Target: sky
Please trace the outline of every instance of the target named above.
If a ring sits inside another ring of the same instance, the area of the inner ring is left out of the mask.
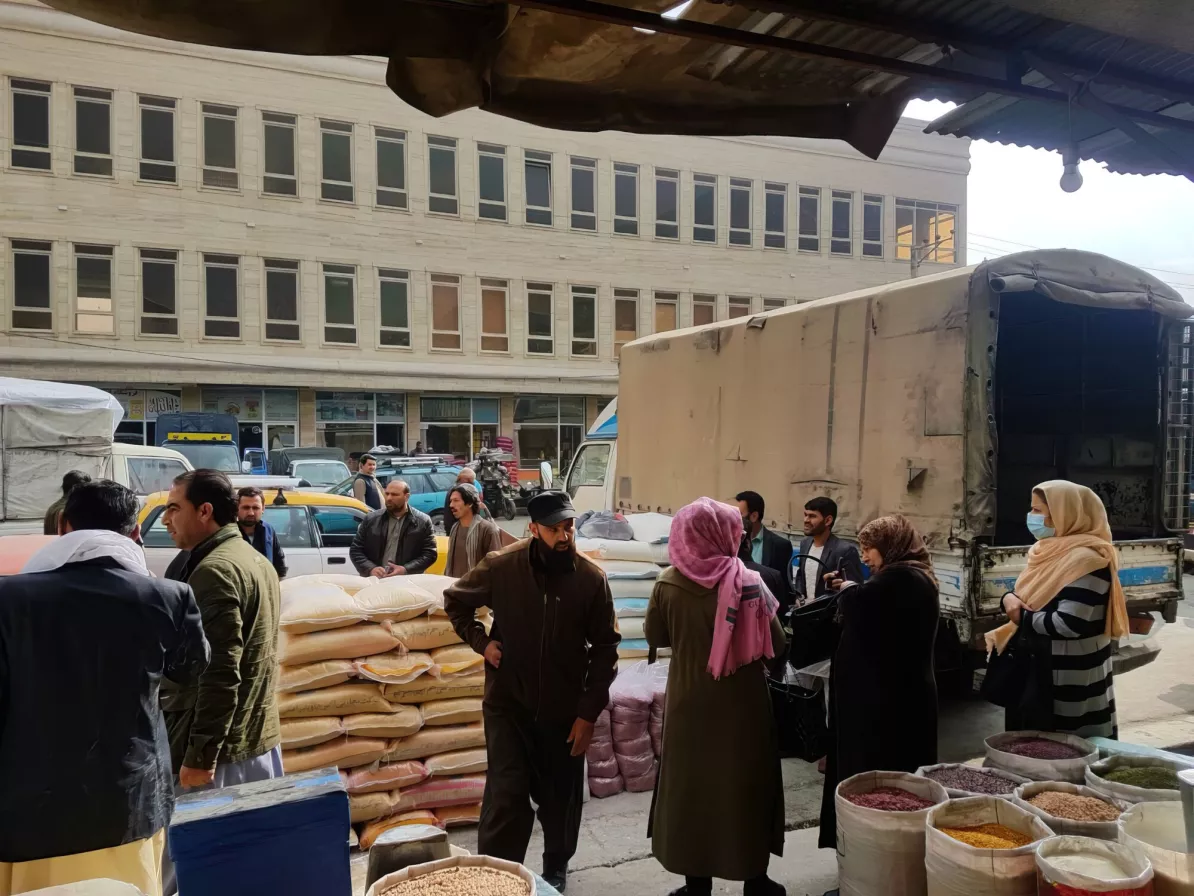
[[[1067,195],[1057,184],[1063,169],[1060,154],[975,140],[971,145],[971,170],[968,180],[967,216],[968,264],[1029,248],[1076,248],[1102,253],[1141,267],[1178,289],[1194,305],[1194,184],[1185,178],[1160,175],[1145,176],[1112,174],[1095,162],[1083,161],[1079,167],[1085,181],[1079,191]],[[928,121],[953,108],[952,104],[917,100],[908,105],[905,115]]]

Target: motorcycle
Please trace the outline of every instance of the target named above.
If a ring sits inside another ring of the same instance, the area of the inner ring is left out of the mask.
[[[505,462],[511,456],[494,449],[482,449],[478,455],[475,472],[481,486],[482,499],[492,514],[511,521],[515,518],[517,510],[515,499],[515,494]]]

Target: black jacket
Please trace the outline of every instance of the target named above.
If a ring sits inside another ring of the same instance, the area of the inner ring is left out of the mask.
[[[831,534],[825,544],[818,566],[816,591],[812,599],[823,596],[828,590],[823,576],[832,571],[841,571],[843,580],[860,583],[864,580],[860,555],[856,546],[852,543]],[[805,571],[807,562],[806,558],[813,547],[813,538],[807,537],[801,541],[799,549],[799,564],[795,578],[794,589],[798,602],[802,603],[811,598],[806,594]]]
[[[47,572],[0,577],[0,862],[20,862],[109,848],[151,836],[168,824],[174,803],[170,748],[159,700],[159,686],[163,676],[186,686],[197,682],[210,657],[196,601],[190,586],[132,573],[109,559],[96,559]]]
[[[404,527],[400,537],[395,563],[405,568],[407,574],[424,573],[437,559],[437,546],[430,517],[410,506],[407,514],[399,523]],[[387,542],[388,528],[391,519],[386,509],[370,513],[360,524],[349,552],[350,559],[359,573],[365,577],[375,568],[385,565],[383,556]]]
[[[585,556],[577,553],[572,569],[548,570],[540,557],[540,548],[534,539],[525,539],[490,555],[445,591],[445,608],[458,635],[480,655],[492,639],[502,644],[502,659],[498,670],[486,663],[485,705],[490,708],[530,714],[538,721],[571,725],[579,716],[593,723],[609,701],[609,688],[617,672],[619,637],[612,596],[603,570]],[[475,618],[477,608],[491,607],[494,621],[489,635]]]
[[[760,565],[768,568],[778,573],[783,583],[782,591],[774,594],[784,609],[790,607],[792,602],[790,587],[790,565],[793,553],[793,547],[791,541],[784,536],[763,527],[762,532],[763,539]]]

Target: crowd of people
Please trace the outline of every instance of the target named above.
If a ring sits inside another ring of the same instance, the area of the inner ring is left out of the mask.
[[[69,474],[45,524],[58,536],[30,559],[21,574],[0,579],[0,831],[0,896],[96,877],[128,881],[150,896],[177,892],[165,836],[176,794],[273,778],[283,774],[276,690],[278,625],[286,561],[257,489],[234,490],[224,473],[199,469],[176,478],[167,498],[163,524],[180,551],[162,580],[152,577],[144,563],[136,497],[122,485]],[[647,830],[657,859],[685,882],[672,896],[706,896],[716,879],[743,881],[745,896],[782,896],[785,888],[767,875],[771,855],[783,855],[784,789],[767,677],[783,675],[788,612],[823,600],[836,602],[820,846],[836,846],[835,789],[847,777],[870,770],[914,770],[937,760],[937,699],[932,658],[938,621],[938,586],[926,542],[905,517],[885,515],[859,528],[856,544],[834,535],[838,506],[827,496],[805,505],[800,544],[764,527],[765,499],[746,490],[734,506],[703,497],[675,514],[669,544],[672,565],[660,574],[648,604],[644,633],[651,647],[671,649],[661,762]],[[617,672],[619,634],[613,599],[603,570],[576,548],[575,511],[566,493],[545,491],[529,501],[529,538],[507,546],[465,473],[451,490],[445,609],[459,637],[486,660],[484,715],[489,769],[478,833],[481,853],[523,863],[536,813],[545,833],[544,877],[562,892],[580,832],[586,751]],[[1003,599],[1009,622],[987,635],[994,665],[1014,655],[1028,686],[1007,706],[1008,726],[1115,736],[1110,642],[1127,631],[1126,609],[1105,509],[1094,491],[1056,480],[1034,488],[1025,525],[1037,540],[1014,590]],[[409,505],[410,488],[397,477],[380,488],[362,457],[361,494],[382,504],[362,521],[349,554],[359,575],[379,578],[423,572],[438,556],[430,518]],[[477,616],[486,607],[493,615],[488,632]]]

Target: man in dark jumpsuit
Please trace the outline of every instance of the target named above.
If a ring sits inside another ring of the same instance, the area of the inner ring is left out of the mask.
[[[547,491],[528,502],[532,537],[491,554],[445,591],[446,610],[458,635],[486,658],[484,713],[488,760],[488,771],[479,828],[479,853],[521,863],[525,858],[535,816],[530,803],[534,800],[544,835],[543,878],[558,890],[564,891],[568,863],[576,850],[582,811],[584,759],[597,717],[606,706],[617,665],[618,634],[612,597],[603,570],[575,549],[574,510],[567,494]],[[481,607],[492,608],[494,624],[488,635],[474,616]]]

